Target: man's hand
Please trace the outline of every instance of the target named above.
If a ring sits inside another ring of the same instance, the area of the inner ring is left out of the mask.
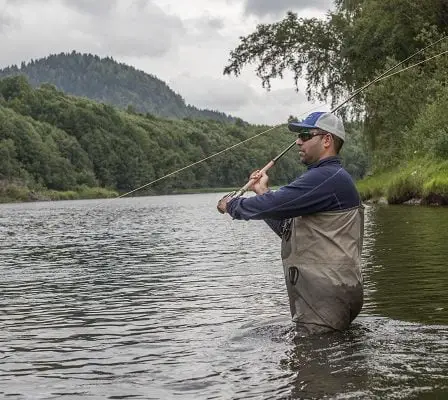
[[[251,190],[257,194],[263,194],[269,191],[268,182],[269,178],[267,174],[264,172],[259,171],[261,170],[255,170],[250,176],[250,180],[254,180],[255,181],[250,188]]]
[[[218,211],[222,214],[225,214],[227,211],[227,203],[233,198],[229,195],[226,195],[218,201],[217,207]]]

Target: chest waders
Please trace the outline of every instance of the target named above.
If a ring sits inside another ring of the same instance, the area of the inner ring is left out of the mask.
[[[319,333],[345,330],[359,313],[363,304],[363,284],[361,270],[361,256],[364,225],[364,208],[362,206],[348,210],[333,212],[324,212],[307,216],[297,217],[291,220],[289,226],[285,227],[282,240],[282,260],[292,319],[297,325],[298,330],[302,330],[307,333]]]

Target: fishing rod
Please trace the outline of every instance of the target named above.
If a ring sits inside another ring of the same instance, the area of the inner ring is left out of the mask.
[[[108,200],[112,201],[122,198],[143,189],[178,173],[207,161],[220,155],[245,143],[269,132],[284,125],[284,123],[272,127],[262,132],[252,136],[244,140],[219,151],[190,164],[169,173],[152,181],[114,198]],[[448,53],[448,51],[445,51],[395,72],[390,74],[388,73],[401,64],[428,48],[436,44],[447,37],[446,36],[412,55],[386,71],[375,79],[354,92],[350,97],[333,110],[333,112],[340,108],[357,94],[372,84],[402,72],[440,56]],[[294,142],[267,164],[261,171],[265,172],[270,168],[287,152],[297,143]],[[223,199],[230,197],[235,197],[238,193],[238,198],[247,191],[255,181],[251,180],[244,187],[237,191],[233,191],[224,196]],[[324,105],[324,103],[306,112],[308,113]],[[93,209],[101,206],[101,202],[92,208]]]
[[[374,79],[355,91],[346,99],[329,112],[334,113],[355,97],[360,93],[375,83],[381,80],[390,76],[395,75],[395,73],[387,75],[392,71],[398,67],[429,48],[437,44],[448,37],[448,36],[445,36],[434,42],[419,50],[410,56],[391,67],[382,73]],[[241,196],[251,188],[251,186],[259,179],[251,178],[245,185],[238,190],[233,191],[225,195],[223,199],[230,197],[236,198]],[[265,165],[259,172],[264,173],[265,172],[275,165],[277,161],[285,155],[290,149],[296,145],[296,140],[286,148],[279,154]],[[222,210],[217,209],[222,213]],[[440,53],[445,54],[446,52]]]

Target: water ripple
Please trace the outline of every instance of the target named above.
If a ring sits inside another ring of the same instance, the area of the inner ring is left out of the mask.
[[[443,235],[432,243],[439,251],[419,259],[420,245],[409,232],[407,240],[413,240],[416,260],[409,256],[409,247],[403,247],[404,233],[392,240],[385,221],[400,217],[399,210],[368,209],[363,260],[366,297],[363,312],[349,331],[339,334],[300,340],[295,338],[289,318],[279,253],[279,241],[263,222],[229,222],[215,212],[216,195],[188,195],[118,200],[114,202],[82,201],[1,206],[0,231],[2,242],[0,249],[1,301],[0,316],[0,394],[9,399],[166,399],[178,397],[189,399],[372,398],[418,398],[427,394],[448,393],[448,330],[446,277],[440,273],[440,250],[448,256]],[[425,233],[430,229],[414,216],[405,215]],[[448,226],[448,215],[434,209],[439,227],[444,220]]]

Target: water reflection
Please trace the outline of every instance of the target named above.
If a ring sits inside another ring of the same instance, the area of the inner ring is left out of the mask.
[[[287,368],[296,372],[291,398],[350,398],[377,399],[381,398],[396,399],[420,398],[424,395],[429,395],[448,388],[448,340],[448,328],[444,326],[430,327],[382,318],[362,318],[358,320],[349,331],[310,339],[299,343],[288,353],[282,364]]]
[[[399,207],[367,207],[365,250],[363,257],[366,292],[365,308],[348,332],[294,341],[281,266],[279,241],[263,222],[231,222],[215,212],[216,194],[129,199],[102,203],[95,201],[66,202],[0,206],[0,288],[2,295],[0,302],[0,394],[11,399],[92,398],[190,399],[373,398],[424,398],[448,393],[447,277],[443,270],[448,253],[448,213],[446,209]]]
[[[446,261],[448,257],[448,210],[444,208],[390,206],[374,208],[370,213],[371,220],[370,231],[369,256],[366,260],[365,268],[368,273],[370,282],[374,282],[375,289],[370,296],[376,313],[396,319],[433,324],[448,324],[448,274],[446,274]]]
[[[292,382],[293,388],[290,396],[295,399],[304,398],[319,398],[330,397],[338,395],[342,397],[349,398],[356,395],[365,399],[370,393],[365,389],[368,388],[369,370],[366,360],[367,355],[365,351],[366,335],[362,326],[357,324],[348,331],[343,333],[328,334],[318,337],[312,337],[306,340],[300,340],[287,354],[287,358],[281,361],[283,366],[295,372]]]

